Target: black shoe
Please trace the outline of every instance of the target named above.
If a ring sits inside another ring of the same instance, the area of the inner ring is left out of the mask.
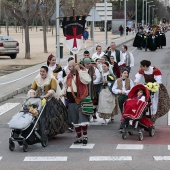
[[[86,137],[84,137],[82,142],[83,142],[84,147],[88,142],[88,138]]]
[[[78,140],[73,143],[75,144],[81,144],[83,141],[80,139],[76,139]]]

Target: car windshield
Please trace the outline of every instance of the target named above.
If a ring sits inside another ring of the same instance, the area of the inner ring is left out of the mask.
[[[14,41],[13,40],[11,37],[7,36],[0,36],[0,41],[6,40],[10,41]]]

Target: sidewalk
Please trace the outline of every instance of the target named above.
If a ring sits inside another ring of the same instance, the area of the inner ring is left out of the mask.
[[[21,70],[7,75],[3,76],[0,77],[0,90],[1,88],[0,95],[0,102],[4,101],[18,94],[23,92],[27,92],[36,75],[38,74],[39,69],[42,64],[37,64],[37,65]],[[133,39],[134,37],[134,35],[128,35],[128,36],[115,39],[109,39],[107,47],[110,43],[112,41],[116,42],[116,45],[119,46]],[[69,57],[69,55],[65,55],[60,61],[60,63],[62,66],[66,65],[67,61],[67,60]],[[85,50],[81,50],[78,55],[78,59],[79,61],[82,57],[83,51]],[[100,44],[102,46],[103,50],[106,49],[105,42],[100,42],[102,43],[97,43]],[[90,53],[93,54],[93,48],[89,46],[88,46],[87,50],[90,50]],[[120,49],[119,47],[117,48]]]

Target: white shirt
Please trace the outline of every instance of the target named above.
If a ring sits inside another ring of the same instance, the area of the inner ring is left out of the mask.
[[[137,83],[141,83],[143,76],[143,74],[141,74],[137,73],[135,76],[135,81],[133,82]],[[162,75],[154,75],[154,78],[158,84],[162,84]],[[154,67],[150,66],[148,71],[144,71],[144,73],[149,75],[152,74],[153,74],[153,68]]]
[[[100,84],[101,80],[101,75],[100,71],[96,68],[94,68],[95,70],[96,79],[94,80],[93,81],[94,84]]]
[[[122,79],[122,90],[118,89],[117,79],[115,82],[112,88],[112,92],[115,94],[117,94],[121,93],[121,91],[126,93],[127,96],[130,91],[134,86],[134,84],[132,80],[130,78],[130,90],[127,90],[125,87],[125,81],[127,80],[123,81]]]
[[[133,54],[129,52],[130,58],[130,67],[133,67],[134,65],[134,58]],[[122,64],[126,63],[127,56],[127,52],[123,53],[122,54],[124,59],[124,63]]]
[[[103,57],[105,53],[103,52],[102,51],[100,55],[97,54],[97,52],[93,54],[92,57],[93,60],[97,58],[101,59],[102,55]]]

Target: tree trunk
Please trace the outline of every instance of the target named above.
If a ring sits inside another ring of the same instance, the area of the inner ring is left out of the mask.
[[[29,27],[28,20],[27,20],[24,26],[25,34],[25,59],[30,59],[31,58],[30,55],[30,46],[29,33]]]
[[[47,34],[46,36],[47,27],[46,23],[47,23],[45,18],[44,17],[43,24],[43,32],[44,46],[44,53],[48,53],[47,46]]]
[[[9,18],[7,14],[6,16],[6,28],[7,34],[9,37]]]

